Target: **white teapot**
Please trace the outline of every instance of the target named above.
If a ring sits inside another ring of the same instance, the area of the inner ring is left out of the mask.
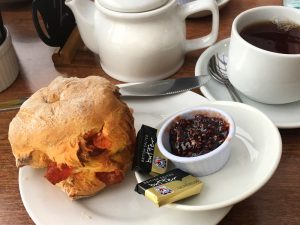
[[[96,0],[93,2],[89,0],[66,0],[65,3],[72,11],[75,17],[80,34],[86,46],[92,51],[100,56],[100,62],[104,71],[112,77],[118,80],[126,82],[142,82],[163,79],[175,73],[183,65],[185,53],[209,46],[215,42],[218,36],[219,20],[219,13],[217,5],[214,0],[200,0],[191,2],[181,6],[174,0]],[[190,40],[186,40],[186,32],[185,21],[186,17],[197,12],[207,10],[212,11],[213,19],[211,33],[203,37]]]

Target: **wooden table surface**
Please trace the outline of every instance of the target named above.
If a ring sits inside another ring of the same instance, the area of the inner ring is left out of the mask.
[[[0,5],[4,22],[12,35],[13,43],[20,61],[21,70],[19,76],[12,86],[0,94],[0,101],[28,95],[46,85],[57,76],[61,74],[83,77],[92,74],[106,77],[114,83],[121,83],[108,77],[98,65],[97,58],[87,50],[80,51],[75,58],[72,65],[63,67],[54,67],[51,57],[54,49],[43,44],[36,33],[32,22],[30,1],[29,2]],[[235,205],[220,223],[222,225],[293,225],[300,224],[300,129],[290,129],[288,130],[280,130],[283,142],[283,154],[278,168],[268,183],[251,197]],[[7,137],[9,123],[17,111],[0,112],[0,225],[12,224],[16,225],[33,224],[22,203],[18,187],[18,173]],[[231,0],[220,12],[220,23],[219,40],[229,37],[231,24],[235,16],[246,9],[262,5],[278,5],[282,4],[280,0]],[[205,18],[188,20],[187,33],[189,38],[194,37],[208,33],[211,22],[210,16]],[[188,54],[184,66],[176,73],[175,77],[188,76],[193,76],[196,61],[203,50],[199,50]],[[47,206],[45,202],[45,211]]]

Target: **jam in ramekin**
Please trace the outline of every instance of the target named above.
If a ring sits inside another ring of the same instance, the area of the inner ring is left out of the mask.
[[[229,129],[229,124],[223,119],[219,117],[210,117],[202,114],[198,114],[193,117],[195,118],[189,119],[177,118],[171,127],[169,137],[171,147],[171,151],[173,155],[184,157],[193,157],[205,154],[215,149],[223,143],[228,135]]]

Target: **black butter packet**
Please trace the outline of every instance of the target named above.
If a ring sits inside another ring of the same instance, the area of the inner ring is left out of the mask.
[[[132,169],[144,173],[150,173],[151,171],[154,153],[155,146],[157,141],[157,129],[150,127],[146,125],[142,125],[141,129],[138,131],[136,145],[136,152],[134,157]]]
[[[148,174],[155,176],[158,174],[162,174],[166,172],[168,164],[168,160],[160,151],[157,145],[157,129],[151,127],[143,124],[137,135],[136,148],[136,152],[134,157],[132,169],[137,171],[141,173]]]

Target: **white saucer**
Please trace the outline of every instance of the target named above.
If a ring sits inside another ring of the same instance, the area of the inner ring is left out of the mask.
[[[159,208],[149,201],[143,196],[136,193],[133,189],[137,183],[133,172],[130,172],[123,182],[118,185],[112,186],[104,190],[97,195],[92,197],[75,201],[71,201],[59,188],[50,184],[44,177],[44,171],[27,167],[22,167],[19,172],[19,187],[22,200],[27,211],[34,222],[38,225],[63,225],[67,224],[78,225],[96,225],[100,224],[119,225],[146,225],[165,224],[180,225],[184,224],[195,225],[215,225],[229,212],[231,206],[220,209],[200,212],[196,211],[181,211],[164,207]],[[208,102],[206,98],[192,92],[185,93],[171,96],[146,98],[134,98],[125,100],[134,111],[135,127],[138,131],[142,124],[153,126],[173,112],[188,107]]]
[[[279,128],[300,128],[300,101],[292,103],[276,105],[266,104],[260,103],[252,100],[241,94],[242,99],[244,103],[252,106],[260,110],[268,116],[275,124]],[[210,47],[204,51],[198,60],[196,64],[195,71],[195,75],[201,75],[208,74],[208,61],[214,54],[219,53],[228,54],[228,49],[230,40],[229,38],[221,41]],[[232,100],[225,86],[219,83],[212,78],[210,81],[200,88],[200,89],[204,96],[211,100],[232,101]]]
[[[198,103],[201,105],[206,105],[218,108],[223,110],[232,116],[236,125],[236,135],[232,141],[232,151],[229,160],[223,168],[217,172],[208,176],[200,177],[204,184],[203,189],[200,194],[172,204],[167,205],[166,207],[184,210],[198,210],[196,211],[212,210],[233,205],[245,199],[257,191],[270,179],[277,167],[281,157],[282,147],[281,137],[277,128],[267,116],[258,110],[248,105],[229,101],[223,102]],[[136,172],[137,181],[141,182],[149,177]]]

